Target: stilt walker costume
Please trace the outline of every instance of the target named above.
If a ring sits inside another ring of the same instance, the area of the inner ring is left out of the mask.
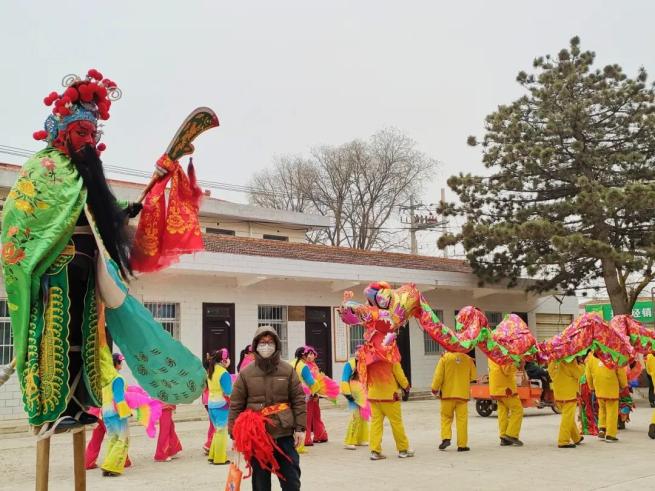
[[[226,464],[230,462],[227,458],[228,436],[227,424],[228,422],[230,396],[232,392],[232,379],[226,367],[229,367],[230,361],[228,350],[224,348],[219,350],[211,356],[211,363],[208,381],[209,392],[208,407],[210,420],[215,429],[208,456],[209,462],[213,464]]]
[[[99,337],[106,323],[138,382],[159,399],[190,402],[200,395],[205,375],[200,360],[167,334],[146,308],[127,293],[126,280],[131,271],[130,254],[125,227],[128,216],[135,216],[141,208],[138,204],[118,203],[107,185],[99,155],[106,147],[99,142],[98,121],[108,119],[111,102],[121,96],[115,82],[103,77],[97,70],[89,70],[85,79],[70,75],[64,81],[67,87],[63,94],[51,93],[43,102],[55,108],[45,122],[45,129],[34,134],[35,139],[44,140],[49,145],[26,162],[4,205],[2,225],[3,266],[13,333],[17,370],[30,424],[36,427],[56,422],[61,430],[96,421],[83,411],[90,406],[100,407],[102,400]]]
[[[206,375],[199,359],[166,332],[146,308],[128,293],[127,282],[132,271],[151,271],[174,262],[181,254],[203,250],[198,218],[200,194],[192,172],[189,179],[176,160],[193,152],[192,139],[203,131],[219,124],[212,110],[197,109],[183,125],[157,166],[157,173],[144,193],[146,204],[135,240],[135,247],[130,251],[126,227],[128,218],[134,217],[142,210],[139,203],[118,202],[110,190],[102,166],[99,121],[108,120],[110,105],[122,95],[116,84],[92,68],[83,79],[73,74],[64,78],[64,93],[51,92],[43,101],[53,108],[42,129],[32,135],[48,145],[25,163],[4,204],[2,223],[2,263],[13,335],[16,368],[23,396],[24,409],[40,440],[37,449],[37,486],[44,490],[48,479],[47,465],[40,465],[49,457],[48,437],[53,433],[69,431],[97,421],[86,409],[102,405],[101,357],[104,350],[111,357],[108,347],[100,342],[107,326],[138,383],[159,400],[188,404],[200,396]],[[74,434],[76,487],[84,489],[84,433]],[[172,181],[166,210],[165,186]]]
[[[343,369],[341,381],[341,392],[348,401],[349,408],[351,411],[351,418],[347,428],[344,444],[345,448],[349,450],[355,450],[357,446],[367,446],[369,439],[369,422],[371,414],[371,410],[366,391],[364,386],[359,380],[357,368],[357,354],[346,362]]]
[[[555,401],[561,412],[561,420],[558,439],[558,448],[574,448],[582,442],[583,438],[580,434],[576,420],[576,415],[578,404],[580,385],[580,379],[584,371],[584,366],[578,363],[576,359],[568,362],[564,360],[550,362],[548,366],[548,372],[552,380],[552,386],[554,393]]]
[[[432,383],[432,392],[441,398],[441,435],[442,441],[438,448],[443,451],[451,444],[453,419],[455,418],[457,431],[457,443],[458,451],[469,451],[467,430],[468,416],[468,402],[470,398],[470,382],[476,380],[476,369],[472,358],[464,353],[447,352],[440,359],[436,367]]]

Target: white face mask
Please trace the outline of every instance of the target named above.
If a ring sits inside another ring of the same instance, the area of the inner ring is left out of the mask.
[[[273,355],[276,349],[275,344],[267,343],[259,343],[257,346],[257,351],[259,355],[263,358],[268,358]]]

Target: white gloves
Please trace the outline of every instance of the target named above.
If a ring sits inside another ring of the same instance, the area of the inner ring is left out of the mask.
[[[293,437],[294,435],[294,446],[297,448],[303,444],[305,440],[306,436],[306,434],[304,431],[300,432],[301,431],[295,431]]]

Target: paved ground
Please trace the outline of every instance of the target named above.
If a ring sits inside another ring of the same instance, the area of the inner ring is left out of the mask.
[[[470,406],[469,427],[471,453],[458,453],[451,448],[445,452],[438,451],[438,401],[417,401],[404,404],[405,424],[417,457],[403,460],[396,459],[389,428],[385,428],[384,449],[390,459],[379,462],[369,462],[367,450],[347,451],[342,448],[341,442],[348,416],[342,409],[324,411],[324,418],[332,439],[328,444],[313,447],[302,459],[303,490],[367,490],[502,489],[570,489],[581,490],[604,489],[618,490],[655,489],[655,468],[652,457],[655,453],[655,441],[648,438],[646,432],[652,410],[641,401],[627,430],[620,432],[620,443],[608,444],[589,437],[582,447],[570,450],[557,449],[555,444],[559,418],[548,410],[527,409],[521,436],[525,443],[525,447],[498,447],[495,415],[488,418],[479,417]],[[226,467],[208,465],[200,448],[206,431],[205,422],[179,423],[179,434],[185,449],[180,458],[169,463],[152,462],[155,444],[140,429],[134,428],[130,454],[135,465],[119,478],[103,478],[98,470],[88,472],[88,490],[157,490],[224,489]],[[35,448],[35,438],[22,434],[0,434],[1,490],[33,489]],[[51,490],[73,490],[71,436],[63,435],[53,439],[51,455]],[[249,481],[241,489],[251,490]]]

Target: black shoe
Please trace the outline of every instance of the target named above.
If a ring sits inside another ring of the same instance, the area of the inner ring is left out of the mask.
[[[103,474],[102,472],[103,477],[116,477],[120,475],[120,474],[115,472],[104,470],[103,469]]]
[[[504,437],[512,444],[510,445],[519,446],[523,446],[523,442],[517,438],[508,436]]]
[[[576,445],[580,445],[582,444],[584,440],[584,436],[581,436],[579,440],[574,444]]]
[[[65,416],[60,420],[56,426],[54,433],[56,434],[65,433],[75,429],[80,428],[83,426],[80,422],[73,418],[69,416]]]
[[[92,425],[97,423],[99,419],[95,416],[91,414],[85,412],[81,412],[73,419],[75,419],[82,425]]]
[[[444,439],[441,443],[438,448],[443,451],[444,450],[451,445],[451,440],[449,439]]]
[[[470,451],[470,448],[468,447],[458,447],[457,450],[459,452],[463,452]]]
[[[607,435],[605,438],[605,441],[609,443],[615,443],[619,441],[619,439],[615,437]]]
[[[570,444],[562,445],[558,445],[558,448],[576,448],[576,444],[572,444],[572,443]]]
[[[606,429],[604,428],[599,428],[598,435],[598,436],[600,439],[604,439],[606,435]]]
[[[501,437],[500,440],[500,446],[511,446],[512,444],[512,442],[505,437]]]
[[[650,423],[648,431],[648,435],[651,439],[655,439],[655,424]]]

